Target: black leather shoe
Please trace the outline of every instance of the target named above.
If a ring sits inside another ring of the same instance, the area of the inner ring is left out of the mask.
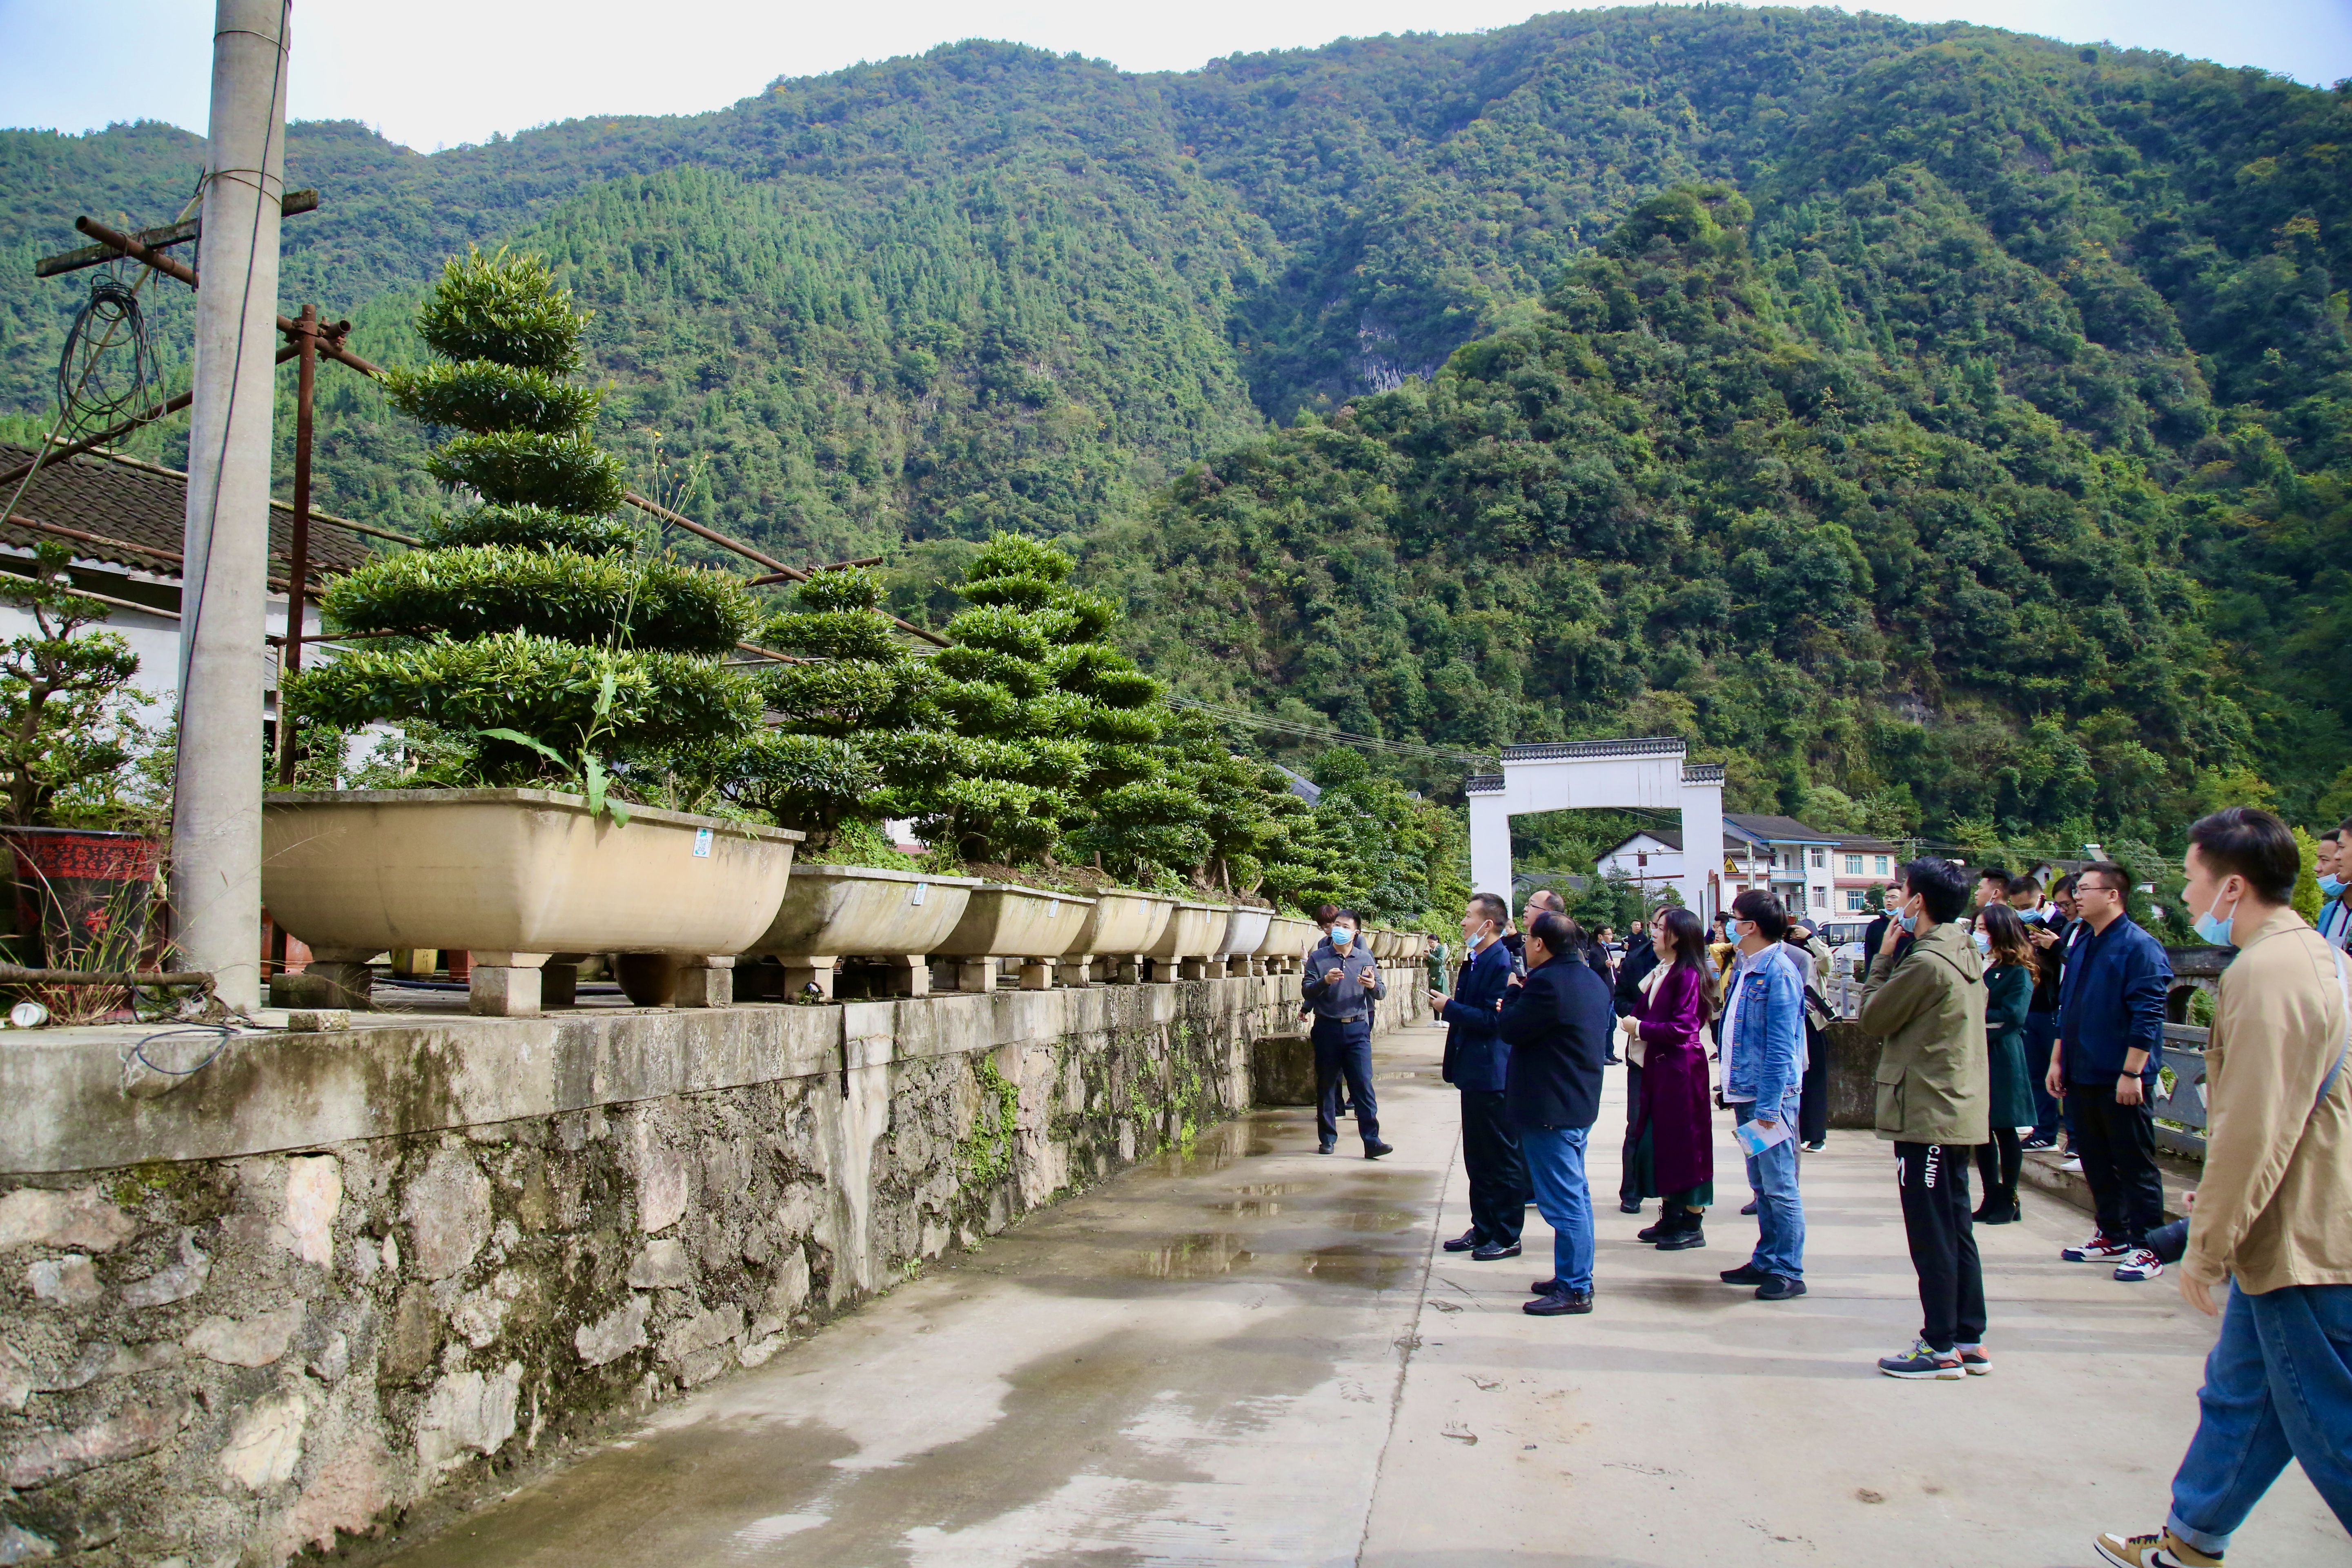
[[[1706,1246],[1702,1224],[1694,1218],[1669,1234],[1662,1237],[1654,1243],[1658,1251],[1668,1251],[1699,1248]]]
[[[1753,1216],[1757,1215],[1759,1205],[1755,1201],[1751,1201],[1741,1208],[1740,1213],[1743,1216]]]
[[[1604,1065],[1619,1065],[1622,1059],[1615,1054],[1604,1055],[1603,1061]]]
[[[1364,1156],[1368,1160],[1377,1160],[1393,1152],[1393,1147],[1382,1142],[1372,1141],[1366,1143]]]
[[[1328,1155],[1333,1153],[1335,1150],[1335,1142],[1323,1142],[1318,1144],[1318,1153]]]
[[[1750,1261],[1731,1269],[1720,1271],[1719,1277],[1724,1283],[1731,1285],[1756,1286],[1776,1277],[1770,1273],[1758,1268]]]
[[[1683,1211],[1672,1209],[1663,1211],[1657,1222],[1636,1232],[1637,1240],[1646,1243],[1657,1243],[1674,1234],[1684,1222]]]
[[[1515,1258],[1521,1255],[1522,1246],[1517,1241],[1506,1244],[1488,1243],[1480,1246],[1471,1253],[1473,1260],[1484,1262]]]
[[[1570,1315],[1590,1313],[1593,1307],[1593,1297],[1591,1291],[1573,1291],[1561,1290],[1538,1297],[1523,1304],[1523,1313],[1538,1316]]]
[[[1643,1211],[1643,1204],[1639,1201],[1621,1201],[1619,1212],[1631,1215],[1640,1215]]]
[[[1560,1288],[1559,1282],[1554,1276],[1531,1282],[1528,1293],[1538,1296],[1558,1293]]]
[[[1449,1252],[1468,1251],[1485,1245],[1485,1238],[1474,1228],[1456,1237],[1446,1239],[1443,1244],[1444,1249]]]
[[[1803,1280],[1785,1276],[1774,1275],[1768,1278],[1754,1292],[1757,1299],[1768,1301],[1786,1300],[1808,1293]]]

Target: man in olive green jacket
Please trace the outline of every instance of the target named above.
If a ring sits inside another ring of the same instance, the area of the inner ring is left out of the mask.
[[[1953,1380],[1991,1369],[1983,1343],[1986,1316],[1980,1266],[1973,1234],[1968,1173],[1975,1147],[1989,1141],[1990,1094],[1982,962],[1958,924],[1970,890],[1962,870],[1942,858],[1924,858],[1905,868],[1904,895],[1868,982],[1857,1023],[1883,1044],[1876,1073],[1877,1135],[1895,1143],[1900,1201],[1923,1309],[1923,1330],[1911,1352],[1880,1359],[1881,1372],[1897,1378]]]
[[[2206,1363],[2199,1426],[2172,1483],[2172,1508],[2162,1531],[2097,1538],[2099,1554],[2116,1568],[2208,1568],[2221,1562],[2232,1534],[2292,1458],[2344,1524],[2352,1531],[2352,977],[2339,968],[2343,956],[2287,905],[2302,864],[2292,830],[2267,811],[2232,806],[2191,826],[2181,902],[2206,942],[2239,949],[2221,976],[2206,1059],[2209,1130],[2205,1164],[2178,1279],[2182,1297],[2205,1314],[2217,1311],[2211,1289],[2230,1280],[2221,1333]]]

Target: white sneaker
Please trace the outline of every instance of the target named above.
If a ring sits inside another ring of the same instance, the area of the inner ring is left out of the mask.
[[[2113,1272],[2113,1279],[2124,1282],[2143,1282],[2162,1276],[2164,1264],[2153,1250],[2144,1247],[2131,1248],[2121,1256]]]
[[[2061,1172],[2079,1173],[2084,1169],[2080,1158],[2071,1156],[2062,1161],[2058,1168]]]
[[[2102,1232],[2096,1232],[2086,1243],[2063,1248],[2061,1256],[2063,1260],[2077,1262],[2085,1261],[2098,1262],[2124,1258],[2133,1248],[2108,1237]]]

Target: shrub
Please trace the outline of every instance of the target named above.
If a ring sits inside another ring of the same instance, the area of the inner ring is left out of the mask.
[[[416,552],[378,559],[336,583],[326,595],[325,608],[339,625],[355,630],[474,637],[511,630],[570,641],[691,653],[725,654],[750,636],[758,609],[736,580],[718,572],[672,563],[485,546]]]
[[[436,516],[421,530],[421,542],[429,548],[443,549],[476,545],[495,545],[596,555],[632,552],[639,542],[638,531],[614,517],[569,514],[530,505],[484,505],[457,513]]]

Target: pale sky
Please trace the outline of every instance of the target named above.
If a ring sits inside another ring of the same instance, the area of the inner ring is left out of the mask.
[[[296,0],[290,111],[295,119],[355,119],[423,152],[590,114],[694,112],[723,107],[782,77],[808,76],[979,36],[1107,59],[1129,70],[1189,69],[1223,54],[1316,46],[1340,37],[1507,26],[1531,15],[1527,0],[1290,0],[1286,5],[1207,0],[1161,6],[1044,0],[887,0],[882,4],[808,5],[754,0]],[[161,119],[202,132],[206,112],[211,5],[203,0],[0,0],[0,125],[83,132],[121,120]],[[2080,42],[2105,41],[2263,68],[2318,86],[2352,75],[2351,0],[1894,0],[1866,8],[1920,21],[1962,19]]]

